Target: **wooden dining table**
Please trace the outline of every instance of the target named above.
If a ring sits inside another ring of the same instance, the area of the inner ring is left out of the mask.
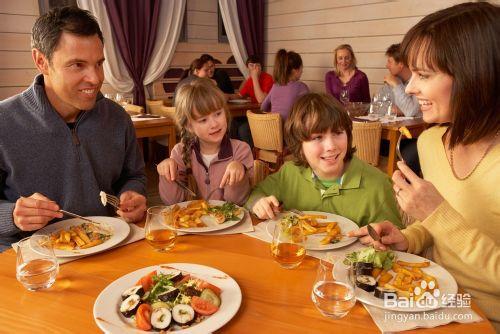
[[[137,139],[149,138],[159,136],[168,136],[168,143],[169,157],[172,150],[176,143],[176,131],[175,122],[171,119],[167,117],[162,117],[158,118],[142,119],[136,118],[132,118],[136,134]]]
[[[16,255],[12,249],[0,254],[0,294],[1,298],[0,333],[100,333],[92,314],[94,303],[101,290],[120,277],[135,270],[154,265],[172,263],[195,263],[219,269],[235,279],[242,291],[242,303],[236,315],[216,333],[341,333],[375,333],[379,331],[366,309],[358,302],[347,316],[336,321],[321,315],[311,301],[311,291],[318,263],[317,259],[308,256],[299,267],[291,270],[282,268],[271,259],[269,243],[241,234],[229,235],[187,235],[178,237],[174,250],[164,253],[156,252],[143,240],[61,265],[57,280],[51,288],[35,292],[28,291],[15,279]],[[491,324],[486,320],[481,322],[465,324],[454,323],[433,328],[413,330],[407,333],[494,333]],[[472,308],[485,319],[484,314],[473,301]]]
[[[250,101],[247,103],[234,103],[228,102],[228,107],[230,111],[232,117],[246,117],[246,114],[247,110],[254,111],[260,111],[260,106],[262,106],[258,103],[250,102]]]

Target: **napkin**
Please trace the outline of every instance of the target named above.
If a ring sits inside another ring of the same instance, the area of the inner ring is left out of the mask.
[[[193,233],[192,234],[215,235],[221,235],[236,234],[248,232],[252,232],[255,230],[254,229],[251,218],[247,210],[244,210],[245,214],[244,213],[244,217],[241,222],[229,228],[211,232],[207,232]],[[189,234],[191,233],[179,232],[179,235]]]
[[[112,249],[126,245],[145,238],[144,229],[134,224],[129,224],[130,228],[130,232],[128,236],[123,241],[112,247],[106,250]],[[94,253],[92,254],[84,255],[76,257],[58,258],[58,262],[60,265],[69,262],[85,257],[93,255],[99,253]],[[12,247],[16,253],[17,251],[17,243],[12,243]]]
[[[416,313],[391,311],[369,305],[363,304],[375,323],[383,334],[404,331],[419,328],[431,328],[451,323],[452,322],[467,323],[478,322],[484,320],[480,316],[469,307],[455,307],[441,308],[436,310]]]

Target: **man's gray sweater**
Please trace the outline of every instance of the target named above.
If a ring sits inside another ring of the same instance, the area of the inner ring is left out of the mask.
[[[20,94],[0,102],[0,251],[29,233],[22,233],[14,224],[12,215],[16,200],[21,196],[27,197],[36,192],[40,193],[55,201],[63,209],[83,215],[108,215],[113,214],[101,204],[99,196],[100,191],[118,195],[127,190],[132,190],[144,195],[146,181],[143,158],[136,141],[135,132],[131,119],[119,105],[99,95],[93,109],[81,113],[72,130],[59,114],[53,109],[46,96],[43,84],[43,76],[39,75],[28,89]]]

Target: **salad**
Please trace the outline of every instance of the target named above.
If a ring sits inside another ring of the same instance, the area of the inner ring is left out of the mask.
[[[176,269],[165,266],[161,267],[144,276],[133,286],[123,292],[119,310],[121,314],[135,324],[137,328],[146,331],[154,330],[165,331],[173,331],[188,328],[199,323],[218,311],[221,304],[221,289],[214,285]]]

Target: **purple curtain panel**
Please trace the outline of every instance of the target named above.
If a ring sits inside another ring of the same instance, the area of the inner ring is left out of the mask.
[[[248,56],[252,55],[256,55],[260,57],[262,62],[265,62],[264,55],[264,0],[236,0],[238,16],[243,40]]]

